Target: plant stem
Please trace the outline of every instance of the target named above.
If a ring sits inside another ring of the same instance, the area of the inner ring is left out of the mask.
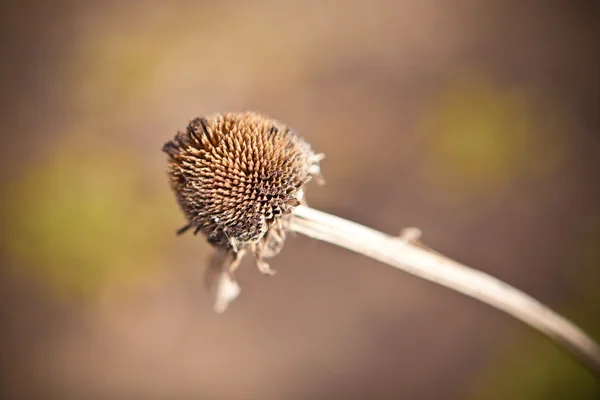
[[[600,379],[600,349],[597,343],[578,327],[543,304],[521,291],[489,275],[458,263],[435,252],[423,249],[400,237],[393,237],[353,222],[316,210],[301,204],[294,211],[291,230],[356,252],[416,276],[436,283],[481,301],[507,313],[544,334],[569,351]]]

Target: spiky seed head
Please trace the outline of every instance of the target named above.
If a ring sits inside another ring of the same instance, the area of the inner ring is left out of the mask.
[[[169,155],[168,172],[171,186],[189,223],[182,231],[192,228],[204,234],[212,245],[222,250],[236,252],[240,249],[263,242],[264,251],[272,255],[280,249],[277,239],[283,235],[282,224],[303,198],[303,186],[314,176],[319,174],[319,157],[305,141],[284,124],[256,113],[255,112],[218,114],[192,120],[184,132],[178,132],[173,140],[164,145],[163,150]]]

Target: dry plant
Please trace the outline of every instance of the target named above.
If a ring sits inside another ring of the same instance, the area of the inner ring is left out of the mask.
[[[426,247],[419,241],[420,231],[415,228],[407,228],[398,236],[391,236],[344,219],[307,207],[304,197],[304,185],[313,178],[322,183],[319,163],[324,156],[314,152],[309,144],[283,124],[255,112],[219,114],[195,119],[162,148],[169,156],[168,171],[170,184],[189,223],[177,233],[193,229],[194,234],[203,233],[216,250],[207,270],[207,286],[215,295],[215,311],[222,313],[241,292],[233,273],[246,253],[253,254],[260,272],[270,275],[275,274],[266,261],[281,251],[287,232],[293,231],[346,248],[416,276],[436,283],[481,301],[507,313],[541,332],[569,351],[600,378],[600,348],[585,332],[568,320],[525,293],[489,275],[458,263]]]

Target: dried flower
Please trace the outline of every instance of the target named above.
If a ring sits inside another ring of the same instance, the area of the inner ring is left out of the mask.
[[[171,186],[189,223],[178,232],[182,233],[193,227],[195,235],[200,231],[217,250],[209,271],[210,283],[214,284],[214,278],[221,282],[225,274],[229,280],[228,287],[235,283],[233,272],[246,252],[252,252],[262,273],[274,274],[264,259],[274,256],[281,250],[292,210],[303,201],[303,187],[313,177],[320,177],[319,162],[323,156],[314,153],[309,145],[292,130],[279,122],[255,113],[238,113],[218,114],[202,118],[197,118],[190,122],[185,132],[178,132],[173,140],[164,145],[163,150],[169,155],[168,172]],[[239,289],[229,291],[237,296]]]
[[[217,115],[193,120],[184,132],[180,132],[162,148],[169,156],[169,174],[172,187],[189,222],[180,232],[193,228],[195,233],[202,232],[217,249],[207,273],[216,292],[215,310],[222,313],[230,302],[238,296],[240,289],[232,275],[244,253],[251,250],[262,272],[273,274],[264,259],[280,252],[287,229],[352,250],[398,269],[472,297],[508,313],[543,333],[577,357],[581,363],[600,376],[600,346],[579,327],[526,294],[497,279],[447,258],[418,241],[421,231],[415,228],[405,229],[400,237],[394,237],[306,206],[297,207],[303,200],[303,186],[314,176],[320,176],[319,162],[323,157],[312,152],[310,146],[283,124],[254,113]]]

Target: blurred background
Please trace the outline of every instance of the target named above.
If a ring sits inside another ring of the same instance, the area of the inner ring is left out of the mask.
[[[282,253],[270,263],[279,272],[273,279],[260,275],[250,259],[238,271],[243,293],[224,315],[215,315],[203,284],[203,270],[211,250],[201,237],[174,235],[184,222],[166,179],[166,158],[160,147],[193,118],[215,112],[255,110],[286,122],[328,157],[322,163],[326,186],[308,185],[307,197],[311,206],[393,234],[410,225],[422,228],[425,243],[455,259],[509,282],[558,310],[600,340],[600,156],[598,2],[434,0],[318,1],[3,1],[1,5],[1,196],[0,339],[2,399],[332,399],[336,398],[479,399],[600,399],[600,386],[588,372],[542,336],[490,307],[347,251],[299,236],[289,238]]]

